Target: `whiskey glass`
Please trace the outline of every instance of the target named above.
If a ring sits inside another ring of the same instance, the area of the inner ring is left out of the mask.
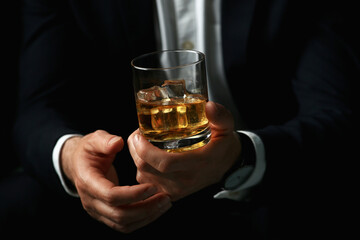
[[[199,51],[191,50],[165,50],[146,54],[134,58],[131,62],[135,97],[140,133],[150,142],[154,145],[169,152],[179,152],[192,150],[206,145],[210,139],[211,133],[205,110],[205,106],[208,98],[206,68],[205,59],[205,55]]]

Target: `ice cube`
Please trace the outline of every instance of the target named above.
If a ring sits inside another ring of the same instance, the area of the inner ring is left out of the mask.
[[[155,107],[150,110],[151,112],[151,125],[154,130],[159,131],[159,130],[166,131],[173,130],[181,128],[186,128],[188,125],[186,110],[186,106],[180,106],[182,105],[178,106],[165,106]]]
[[[147,89],[143,89],[139,91],[138,91],[137,95],[138,99],[148,102],[151,101],[155,101],[159,100],[168,99],[169,97],[169,96],[166,89],[158,86],[154,86],[152,87]]]
[[[161,86],[166,89],[167,92],[169,97],[172,98],[185,98],[187,94],[186,88],[185,85],[185,80],[181,79],[183,80],[165,80],[163,84]]]

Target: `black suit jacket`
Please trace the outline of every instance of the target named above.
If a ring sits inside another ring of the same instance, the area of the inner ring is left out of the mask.
[[[352,30],[353,18],[349,19],[351,11],[337,6],[333,8],[329,3],[300,1],[224,0],[222,4],[222,23],[223,59],[227,79],[238,108],[247,125],[247,130],[255,132],[264,142],[266,153],[267,168],[263,181],[259,186],[253,201],[285,211],[274,214],[287,222],[288,218],[315,209],[316,216],[328,213],[321,202],[332,194],[330,186],[339,186],[334,177],[334,164],[344,161],[348,165],[346,151],[349,147],[348,137],[354,128],[354,83],[359,77],[359,63],[352,45],[354,41],[348,30]],[[57,139],[67,133],[89,133],[98,129],[103,129],[126,138],[138,127],[134,102],[130,62],[133,57],[156,50],[153,9],[152,1],[34,1],[24,1],[23,15],[24,31],[20,68],[19,111],[14,134],[18,151],[26,169],[51,188],[59,192],[63,191],[52,165],[51,154]],[[118,155],[121,184],[135,184],[135,169],[127,149]],[[206,189],[202,201],[210,199],[215,190]]]

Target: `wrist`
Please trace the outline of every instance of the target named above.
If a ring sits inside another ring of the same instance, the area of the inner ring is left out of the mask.
[[[78,145],[81,139],[81,137],[79,136],[75,136],[70,138],[65,141],[62,148],[60,152],[60,166],[63,173],[67,179],[68,180],[73,184],[74,184],[73,173],[73,169],[72,165],[73,163],[72,158],[76,151]]]
[[[236,160],[233,164],[224,175],[222,182],[226,189],[230,190],[236,187],[246,180],[253,170],[255,165],[255,150],[250,138],[242,133],[235,132],[239,139],[241,145],[241,149],[240,154]],[[240,180],[241,177],[241,182]]]
[[[234,131],[233,133],[240,145],[240,151],[237,155],[235,159],[232,164],[231,164],[229,169],[224,174],[222,179],[225,180],[226,180],[226,178],[243,165],[242,153],[243,147],[242,141],[238,133]]]

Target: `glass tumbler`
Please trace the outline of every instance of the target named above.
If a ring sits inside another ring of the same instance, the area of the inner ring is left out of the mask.
[[[206,71],[205,62],[205,55],[199,51],[191,50],[166,50],[145,54],[135,58],[131,62],[133,73],[133,81],[139,126],[140,133],[150,142],[154,145],[169,152],[179,152],[191,150],[201,147],[209,142],[211,133],[205,111],[205,105],[208,100]]]

